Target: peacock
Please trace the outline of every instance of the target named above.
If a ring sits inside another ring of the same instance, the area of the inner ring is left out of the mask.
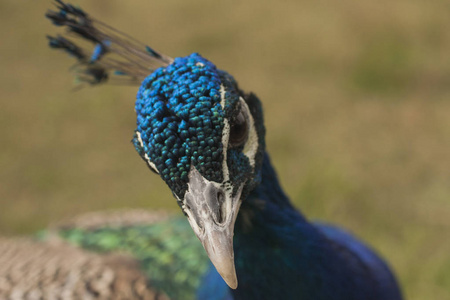
[[[48,37],[50,47],[68,52],[77,62],[73,69],[81,86],[98,85],[109,82],[140,85],[135,102],[137,125],[132,141],[136,150],[150,170],[160,176],[170,189],[185,216],[178,216],[157,212],[134,211],[88,214],[53,226],[37,235],[36,239],[0,240],[0,298],[17,299],[268,299],[401,300],[401,291],[388,265],[371,249],[346,231],[332,225],[310,221],[294,207],[282,189],[265,147],[265,131],[262,105],[256,94],[243,92],[233,77],[196,52],[184,57],[170,58],[124,33],[92,17],[79,7],[56,0],[57,11],[49,10],[46,15],[54,25],[66,28],[65,34]]]

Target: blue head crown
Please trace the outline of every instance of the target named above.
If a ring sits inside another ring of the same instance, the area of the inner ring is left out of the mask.
[[[229,89],[225,87],[233,83],[225,72],[218,70],[216,66],[198,54],[194,53],[186,57],[176,58],[172,64],[158,69],[144,80],[138,92],[135,109],[137,114],[137,130],[133,141],[137,151],[154,171],[158,172],[178,198],[182,198],[187,188],[188,173],[193,165],[207,180],[218,182],[223,182],[222,162],[223,158],[222,133],[224,126],[224,118],[236,105],[239,99],[239,95],[236,89]]]

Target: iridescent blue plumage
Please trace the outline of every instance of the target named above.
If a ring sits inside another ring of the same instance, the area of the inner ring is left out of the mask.
[[[184,58],[176,58],[172,64],[167,67],[158,69],[144,80],[138,92],[135,108],[137,115],[137,135],[133,141],[139,153],[145,153],[155,166],[157,170],[161,170],[160,175],[178,197],[182,198],[187,188],[188,174],[191,164],[197,168],[205,177],[218,182],[223,180],[220,170],[223,154],[221,142],[222,136],[224,112],[220,104],[220,88],[221,82],[219,73],[214,65],[196,53]]]
[[[136,101],[137,127],[133,140],[136,150],[152,170],[160,175],[175,196],[183,212],[217,270],[203,268],[200,262],[195,276],[197,287],[193,295],[200,299],[322,299],[350,300],[355,299],[380,300],[401,300],[401,294],[393,276],[386,264],[367,247],[349,234],[330,226],[311,223],[294,208],[282,190],[265,149],[265,132],[261,102],[254,94],[246,94],[238,86],[233,77],[198,54],[194,54],[173,60],[134,40],[125,40],[103,30],[111,28],[91,19],[86,13],[58,1],[60,11],[47,14],[56,25],[68,25],[69,30],[94,43],[93,59],[87,60],[85,55],[74,55],[88,70],[103,70],[104,74],[126,74],[132,78],[143,80],[138,92]],[[71,42],[63,42],[51,37],[51,44],[72,53],[90,53]],[[170,281],[158,285],[174,298],[182,298],[174,288],[169,292]],[[109,55],[120,54],[127,62],[117,63]],[[153,261],[144,268],[158,270],[158,261]],[[219,274],[232,289],[226,287]],[[149,277],[156,276],[149,270]],[[116,248],[121,249],[123,245],[119,243]]]

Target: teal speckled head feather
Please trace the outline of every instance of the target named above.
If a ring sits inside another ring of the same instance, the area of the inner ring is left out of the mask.
[[[233,124],[243,106],[249,106],[244,102],[239,101],[245,97],[238,88],[235,80],[225,72],[217,69],[217,66],[195,53],[183,58],[177,58],[169,66],[158,69],[144,80],[137,95],[136,107],[137,119],[137,128],[135,137],[133,141],[138,152],[148,164],[150,168],[161,175],[178,199],[183,199],[188,187],[188,175],[191,168],[197,169],[199,173],[209,181],[226,184],[236,193],[238,187],[249,177],[259,180],[258,176],[250,176],[254,169],[255,163],[258,167],[261,163],[262,155],[255,158],[255,154],[247,154],[243,151],[244,143],[229,147],[224,142],[225,131],[234,130]],[[228,168],[229,174],[224,174],[224,157],[228,157]],[[250,149],[262,154],[263,146],[258,149]],[[237,130],[246,130],[241,127]]]

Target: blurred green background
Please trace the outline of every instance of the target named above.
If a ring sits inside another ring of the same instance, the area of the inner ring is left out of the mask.
[[[265,105],[268,149],[285,188],[295,203],[307,216],[340,224],[373,245],[394,267],[408,299],[450,299],[450,2],[418,0],[376,1],[345,0],[237,1],[142,1],[97,0],[93,1],[74,1],[92,14],[173,57],[198,52],[235,76],[244,90],[256,92]],[[73,92],[73,78],[67,71],[73,62],[66,55],[47,49],[45,34],[57,32],[43,16],[51,1],[0,1],[0,102],[0,235],[29,234],[56,220],[86,211],[127,207],[165,208],[179,211],[168,189],[158,177],[151,173],[135,152],[130,141],[135,127],[134,100],[137,87],[102,86]]]

